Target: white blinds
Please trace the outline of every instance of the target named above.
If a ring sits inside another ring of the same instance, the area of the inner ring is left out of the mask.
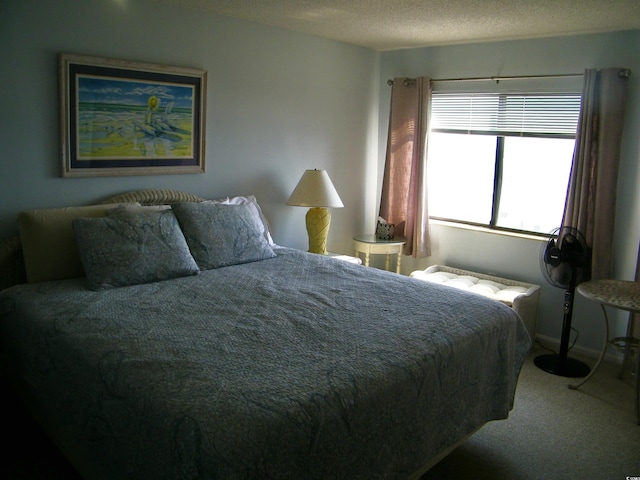
[[[581,95],[577,93],[541,94],[483,93],[440,93],[434,92],[432,96],[431,130],[441,132],[485,134],[511,136],[548,136],[564,138],[575,138],[580,108]]]

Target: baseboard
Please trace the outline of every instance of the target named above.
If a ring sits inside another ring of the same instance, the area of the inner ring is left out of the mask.
[[[595,350],[575,345],[569,350],[578,356],[596,360],[602,351],[598,350]],[[539,342],[541,346],[558,351],[560,346],[560,343],[559,339],[536,334],[535,342]],[[623,360],[623,353],[608,348],[603,361],[621,365]]]

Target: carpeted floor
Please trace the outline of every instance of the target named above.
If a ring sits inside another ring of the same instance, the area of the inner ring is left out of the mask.
[[[489,423],[455,451],[424,475],[421,480],[579,480],[623,480],[630,476],[640,476],[640,426],[636,425],[633,404],[635,397],[634,382],[628,373],[624,380],[617,379],[618,367],[605,363],[592,379],[578,391],[567,389],[569,379],[548,374],[533,365],[533,358],[542,351],[535,349],[524,366],[519,382],[514,407],[509,419]],[[78,476],[45,436],[18,405],[5,403],[6,421],[3,431],[5,440],[0,468],[0,478],[10,480],[79,480]]]
[[[618,379],[619,366],[604,363],[592,378],[577,391],[566,387],[575,380],[549,374],[537,368],[533,363],[533,358],[544,351],[535,347],[525,364],[518,383],[514,408],[508,419],[487,424],[465,443],[424,475],[420,480],[499,480],[623,480],[632,476],[640,476],[640,426],[636,424],[634,408],[635,394],[635,378],[627,372],[623,380]],[[584,359],[591,366],[594,362],[590,359]]]

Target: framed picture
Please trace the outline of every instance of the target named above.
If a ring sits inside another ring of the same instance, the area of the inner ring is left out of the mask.
[[[59,54],[62,161],[62,177],[201,173],[205,172],[205,140],[206,71],[179,67],[174,67],[68,54]]]

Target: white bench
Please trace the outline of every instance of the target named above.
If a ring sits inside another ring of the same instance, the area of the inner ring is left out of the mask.
[[[421,280],[433,282],[479,294],[506,304],[514,309],[522,319],[532,339],[535,338],[536,319],[540,290],[540,286],[528,283],[440,265],[433,265],[424,270],[417,270],[411,273],[410,276]]]

